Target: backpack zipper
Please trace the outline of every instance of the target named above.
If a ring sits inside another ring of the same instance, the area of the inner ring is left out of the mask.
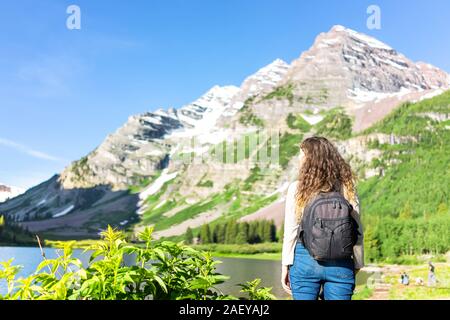
[[[309,210],[309,212],[313,212],[315,209],[319,204],[332,203],[336,201],[337,200],[324,199],[320,199],[322,200],[318,200]]]

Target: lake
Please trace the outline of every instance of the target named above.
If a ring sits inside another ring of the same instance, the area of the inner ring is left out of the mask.
[[[215,259],[223,262],[217,265],[217,272],[231,277],[226,282],[218,286],[221,291],[239,297],[244,295],[239,292],[240,288],[237,284],[258,278],[262,279],[262,286],[271,287],[274,295],[281,299],[285,299],[289,297],[283,290],[280,283],[281,273],[281,261],[238,258],[221,257]],[[0,247],[0,262],[8,260],[14,256],[14,265],[21,265],[23,267],[18,276],[26,276],[34,272],[36,268],[42,260],[40,249],[33,247]],[[86,265],[89,258],[89,253],[83,253],[83,250],[75,249],[73,256],[78,258]],[[48,259],[56,258],[58,256],[55,249],[51,248],[44,248],[45,254]],[[362,272],[357,275],[357,284],[362,284],[366,282],[370,274]],[[6,284],[2,280],[0,283],[0,292],[4,293],[6,289]],[[130,255],[125,263],[129,264],[133,264],[133,259]]]

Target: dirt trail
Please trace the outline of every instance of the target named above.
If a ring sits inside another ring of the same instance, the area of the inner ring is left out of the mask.
[[[389,292],[392,286],[391,284],[385,283],[376,283],[374,289],[373,288],[373,292],[372,296],[367,300],[389,300]]]

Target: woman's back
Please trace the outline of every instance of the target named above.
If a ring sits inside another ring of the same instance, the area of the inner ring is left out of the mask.
[[[355,271],[363,267],[364,263],[363,238],[363,230],[360,218],[360,208],[359,201],[354,184],[353,174],[349,166],[340,155],[336,148],[326,139],[321,137],[312,137],[302,141],[300,158],[298,179],[289,185],[286,197],[284,232],[282,256],[282,284],[286,291],[291,291],[295,299],[316,299],[320,289],[323,285],[325,299],[350,299],[354,289]],[[328,244],[332,245],[326,255],[311,255],[312,247],[316,246],[319,251],[325,248]],[[332,195],[334,202],[322,200],[314,201],[319,194],[324,195]],[[303,243],[298,237],[304,233],[308,235],[310,240]],[[353,234],[352,242],[346,241],[344,246],[344,240]],[[347,226],[355,229],[355,233],[349,232]],[[346,250],[347,254],[341,254],[340,249]],[[349,245],[353,246],[352,251],[348,251]],[[310,218],[304,220],[304,215]],[[301,224],[307,220],[308,224]]]

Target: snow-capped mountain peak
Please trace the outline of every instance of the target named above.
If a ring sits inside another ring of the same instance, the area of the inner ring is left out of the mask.
[[[26,190],[22,188],[10,186],[0,183],[0,203],[1,203],[9,199],[11,199],[25,192]]]
[[[345,27],[340,25],[334,25],[330,31],[330,33],[344,33],[348,36],[351,37],[357,42],[361,43],[361,45],[370,46],[368,47],[384,50],[393,50],[390,46],[372,37],[356,31]]]
[[[319,94],[325,87],[330,98],[327,102],[331,105],[341,104],[345,105],[349,99],[360,98],[355,92],[375,94],[401,94],[408,92],[419,92],[448,86],[448,74],[432,66],[413,62],[384,43],[372,37],[338,25],[329,31],[318,35],[312,47],[301,55],[299,59],[293,61],[292,66],[289,70],[285,81],[307,84],[301,90],[311,95]]]
[[[284,61],[280,59],[276,59],[271,63],[265,66],[260,69],[255,73],[244,80],[241,86],[242,94],[244,100],[249,97],[255,94],[259,94],[270,91],[282,81],[288,70],[290,66]]]
[[[178,117],[180,120],[186,127],[196,129],[201,132],[207,131],[215,125],[217,120],[229,105],[234,97],[240,90],[237,86],[218,86],[216,85],[209,90],[198,99],[191,103],[182,107],[178,111]]]

